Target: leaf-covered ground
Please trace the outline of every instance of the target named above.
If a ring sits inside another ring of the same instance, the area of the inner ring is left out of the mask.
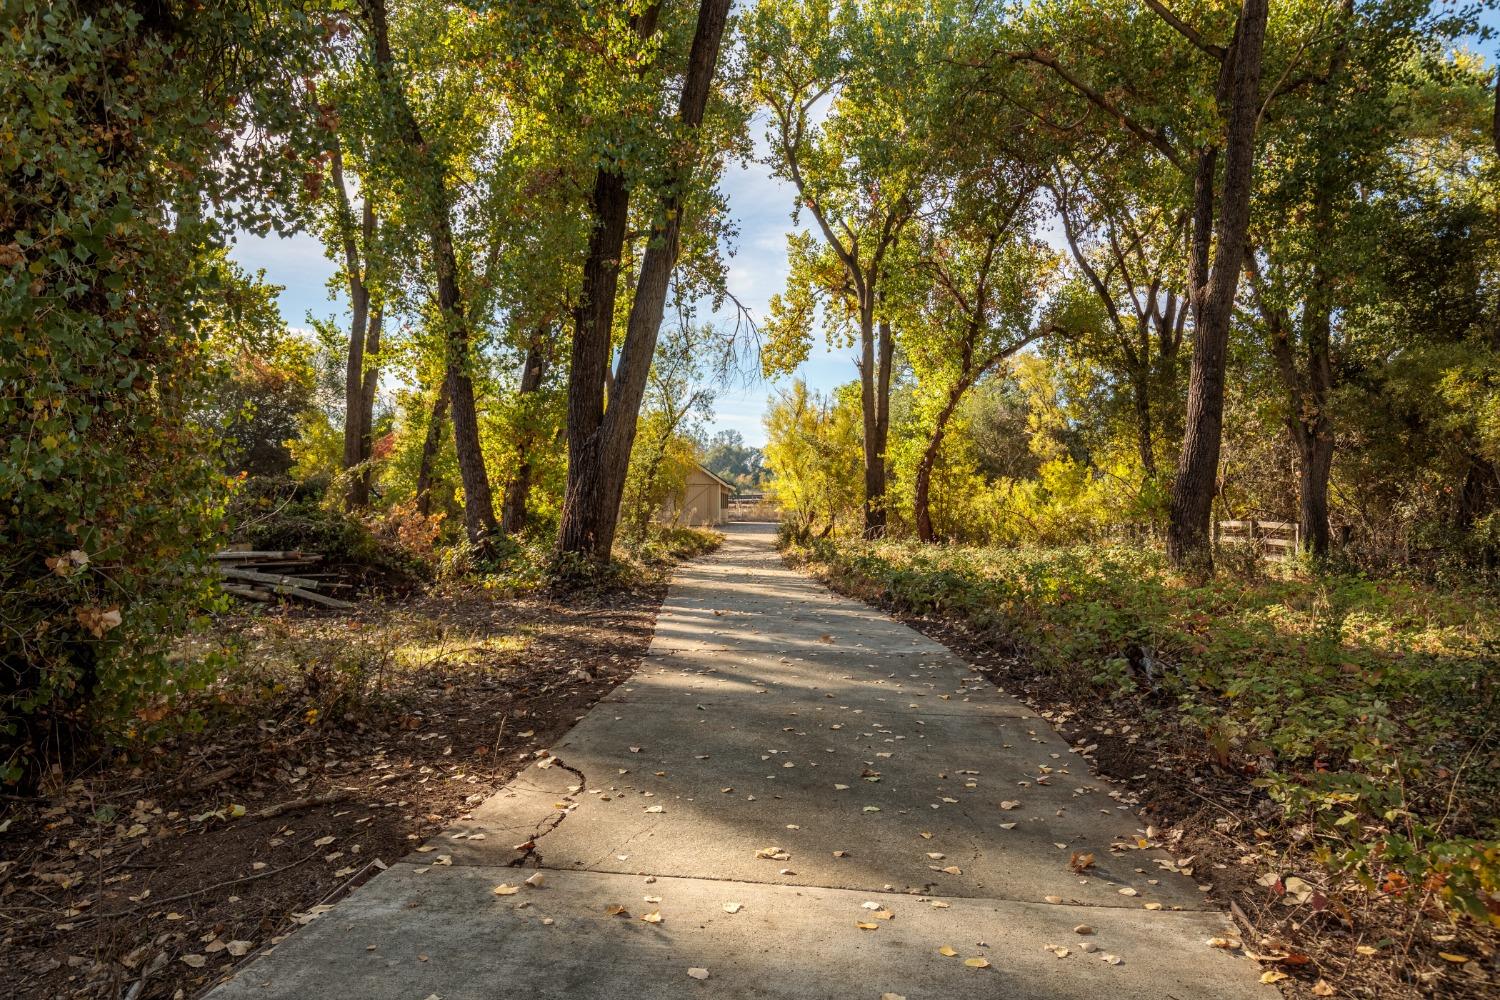
[[[1015,550],[823,541],[794,553],[839,589],[887,607],[968,655],[1009,691],[1028,700],[1077,744],[1098,744],[1115,777],[1134,780],[1171,841],[1219,868],[1217,881],[1231,885],[1247,948],[1266,958],[1266,978],[1301,996],[1489,996],[1500,981],[1500,658],[1500,604],[1492,596],[1352,577],[1267,576],[1192,586],[1170,575],[1152,555],[1123,549]]]
[[[366,601],[350,614],[289,610],[227,617],[180,655],[236,654],[220,683],[163,718],[144,712],[141,729],[166,729],[170,735],[74,776],[60,777],[43,801],[8,800],[0,829],[0,995],[19,998],[192,996],[451,822],[495,790],[633,669],[649,645],[665,583],[660,567],[641,581],[585,595],[512,597],[470,587],[385,605]]]

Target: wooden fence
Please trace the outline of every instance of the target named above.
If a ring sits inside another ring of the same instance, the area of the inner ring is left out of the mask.
[[[1292,558],[1298,551],[1300,544],[1299,525],[1294,522],[1249,519],[1216,521],[1214,527],[1216,545],[1227,544],[1258,545],[1266,559],[1280,561]]]
[[[729,497],[725,517],[730,521],[780,521],[781,511],[779,505],[767,499],[765,493],[745,493]]]

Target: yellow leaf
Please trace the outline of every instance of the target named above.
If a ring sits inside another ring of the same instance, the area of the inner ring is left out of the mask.
[[[944,945],[938,949],[938,952],[945,957],[953,957],[958,954],[956,950],[950,946]]]
[[[508,884],[499,884],[492,890],[494,894],[502,896],[515,894],[519,892],[519,886]]]
[[[1464,964],[1472,960],[1470,957],[1465,955],[1446,952],[1439,952],[1439,957],[1449,962],[1457,964]]]
[[[871,922],[866,922],[860,921],[855,923],[859,929],[866,930],[874,930],[878,929],[878,924]]]
[[[1320,978],[1315,984],[1312,989],[1312,993],[1316,996],[1323,997],[1335,995],[1336,990],[1328,983],[1324,980]]]
[[[663,918],[659,911],[653,911],[643,915],[639,918],[645,922],[656,924],[662,923]]]
[[[990,967],[990,963],[987,958],[979,957],[966,959],[964,962],[965,966],[976,969],[982,969]]]
[[[1263,972],[1260,978],[1261,983],[1272,984],[1288,978],[1287,974],[1274,970],[1268,970]]]

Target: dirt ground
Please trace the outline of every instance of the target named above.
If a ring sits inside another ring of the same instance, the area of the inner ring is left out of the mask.
[[[308,918],[407,853],[493,792],[635,668],[650,643],[665,577],[589,597],[511,599],[476,591],[450,592],[343,613],[289,609],[235,616],[216,625],[213,635],[247,644],[251,679],[219,692],[208,726],[196,734],[173,737],[135,760],[115,759],[72,779],[42,801],[5,800],[0,836],[0,996],[19,998],[107,997],[136,1000],[194,996]]]

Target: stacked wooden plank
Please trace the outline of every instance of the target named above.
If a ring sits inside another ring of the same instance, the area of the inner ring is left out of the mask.
[[[223,578],[222,589],[227,593],[244,599],[267,602],[282,598],[294,598],[332,608],[349,609],[355,605],[318,591],[350,586],[338,580],[339,574],[321,571],[322,555],[294,550],[282,551],[226,550],[214,553],[213,558],[219,574]]]

